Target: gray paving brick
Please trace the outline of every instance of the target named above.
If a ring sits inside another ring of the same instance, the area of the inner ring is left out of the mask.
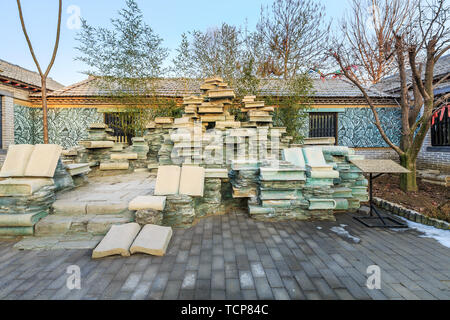
[[[323,299],[332,299],[336,300],[338,298],[337,297],[332,289],[327,283],[324,279],[318,278],[316,278],[312,280],[314,284],[318,290],[318,292]]]
[[[136,288],[139,283],[140,279],[141,279],[142,275],[141,273],[131,273],[126,280],[124,284],[121,289],[121,290],[126,291],[132,291]]]
[[[284,277],[282,279],[286,289],[287,290],[290,297],[294,300],[303,300],[306,298],[305,297],[297,283],[295,279],[291,277],[290,278]]]
[[[197,278],[200,279],[210,279],[212,270],[212,268],[211,264],[207,263],[201,263],[198,270],[198,274]]]
[[[211,284],[212,290],[225,290],[225,273],[224,271],[220,271],[216,270],[212,272]]]
[[[164,299],[175,300],[178,298],[179,293],[181,286],[181,281],[179,280],[169,280],[167,283],[163,296]]]
[[[252,274],[250,271],[239,271],[239,279],[241,287],[241,289],[254,289],[255,287]]]
[[[69,250],[19,251],[12,248],[14,241],[6,242],[0,240],[0,298],[5,300],[18,299],[66,299],[70,300],[127,299],[147,299],[151,300],[168,299],[234,299],[338,299],[345,300],[360,299],[391,300],[414,299],[450,299],[450,272],[448,268],[450,261],[450,250],[438,244],[435,240],[421,237],[419,232],[411,230],[403,231],[367,229],[346,214],[336,216],[338,222],[296,222],[264,223],[252,220],[244,213],[238,214],[232,213],[226,216],[206,218],[191,229],[175,230],[168,252],[162,258],[139,254],[124,258],[117,256],[96,260],[91,260],[91,250]],[[65,286],[67,265],[80,265],[82,276],[82,289],[69,291]],[[365,283],[367,279],[366,267],[375,263],[381,267],[381,290],[369,290]],[[338,224],[346,224],[353,235],[362,238],[361,244],[349,243],[328,230]]]
[[[273,293],[275,301],[276,300],[290,300],[289,294],[288,293],[285,288],[272,288]]]
[[[196,285],[197,276],[197,272],[193,271],[187,271],[184,276],[181,288],[185,290],[191,289],[195,289]]]
[[[227,300],[238,300],[242,299],[241,289],[240,287],[240,283],[238,279],[226,279],[226,296]]]
[[[255,283],[256,291],[260,300],[273,300],[274,296],[268,281],[265,277],[259,277],[254,279]]]

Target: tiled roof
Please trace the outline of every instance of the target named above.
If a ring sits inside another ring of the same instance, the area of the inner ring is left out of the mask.
[[[200,87],[204,80],[194,79],[159,79],[154,82],[154,91],[157,96],[172,97],[182,97],[186,95],[197,94],[201,94]],[[328,79],[324,80],[314,79],[313,82],[315,97],[325,98],[329,97],[350,98],[356,97],[360,98],[363,97],[359,89],[351,83],[342,79]],[[110,95],[111,90],[101,89],[93,77],[91,77],[83,81],[57,90],[49,94],[49,97],[61,98],[66,97],[91,97],[106,96]],[[284,80],[273,80],[263,79],[260,83],[259,95],[266,96],[287,96],[289,93]],[[369,90],[369,94],[373,97],[388,98],[393,96],[374,90]]]
[[[400,82],[398,74],[384,78],[381,82],[380,82],[371,88],[376,89],[386,92],[394,92],[399,91],[400,87]],[[435,65],[434,70],[434,78],[439,79],[450,72],[450,53],[440,58]],[[409,81],[411,81],[410,71],[407,72]]]
[[[41,88],[41,80],[40,76],[37,72],[31,71],[16,65],[12,64],[0,59],[0,77],[6,78],[10,80],[21,82],[29,85]],[[49,77],[47,80],[47,89],[54,91],[63,87],[65,87],[56,81]]]

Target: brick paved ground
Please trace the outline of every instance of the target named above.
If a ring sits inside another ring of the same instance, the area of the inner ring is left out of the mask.
[[[444,247],[432,239],[421,237],[415,230],[399,231],[364,228],[347,214],[338,216],[338,223],[324,222],[300,222],[262,223],[251,220],[244,214],[234,213],[226,216],[207,218],[190,230],[175,230],[167,255],[163,257],[136,255],[127,258],[111,257],[99,260],[91,260],[89,250],[19,251],[13,248],[14,241],[0,241],[0,299],[450,299],[450,249]],[[382,278],[381,290],[370,290],[366,288],[366,267],[375,264],[381,266]],[[74,263],[81,268],[82,277],[81,290],[69,291],[65,285],[67,277],[66,268]],[[362,240],[359,244],[352,243],[331,232],[330,228],[340,224],[347,224],[346,230]]]

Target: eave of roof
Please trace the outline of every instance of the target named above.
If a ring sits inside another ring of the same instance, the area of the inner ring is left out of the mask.
[[[8,62],[4,60],[0,59],[0,78],[6,79],[15,82],[28,86],[41,89],[41,78],[38,73]],[[50,91],[58,90],[65,86],[61,84],[49,77],[47,80],[47,89]]]

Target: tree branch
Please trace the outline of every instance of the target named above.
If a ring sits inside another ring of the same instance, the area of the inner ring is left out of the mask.
[[[377,112],[372,100],[367,93],[364,87],[353,77],[349,73],[347,69],[343,64],[340,56],[336,53],[334,56],[339,64],[341,69],[346,77],[348,79],[356,86],[357,86],[365,98],[369,105],[373,113],[375,120],[375,124],[379,131],[384,141],[401,156],[405,153],[389,139],[381,125],[381,123]]]
[[[34,52],[33,47],[31,43],[30,39],[27,32],[23,16],[20,0],[17,0],[17,4],[22,28],[24,34],[30,51],[33,59],[36,65],[40,75],[43,77],[44,75],[42,71],[39,63]]]
[[[433,108],[436,108],[440,106],[440,104],[441,104],[446,100],[450,98],[450,93],[448,93],[442,96],[434,102]]]
[[[411,69],[413,81],[415,81],[417,85],[418,89],[421,94],[425,99],[429,99],[428,93],[426,91],[424,85],[422,81],[422,77],[418,70],[417,71],[416,60],[416,48],[413,46],[409,48],[408,53],[409,57],[409,61]]]
[[[59,9],[58,16],[57,31],[55,43],[51,61],[50,62],[45,73],[45,78],[47,77],[53,65],[56,58],[57,51],[58,51],[60,36],[61,25],[62,9],[62,0],[59,0]]]

